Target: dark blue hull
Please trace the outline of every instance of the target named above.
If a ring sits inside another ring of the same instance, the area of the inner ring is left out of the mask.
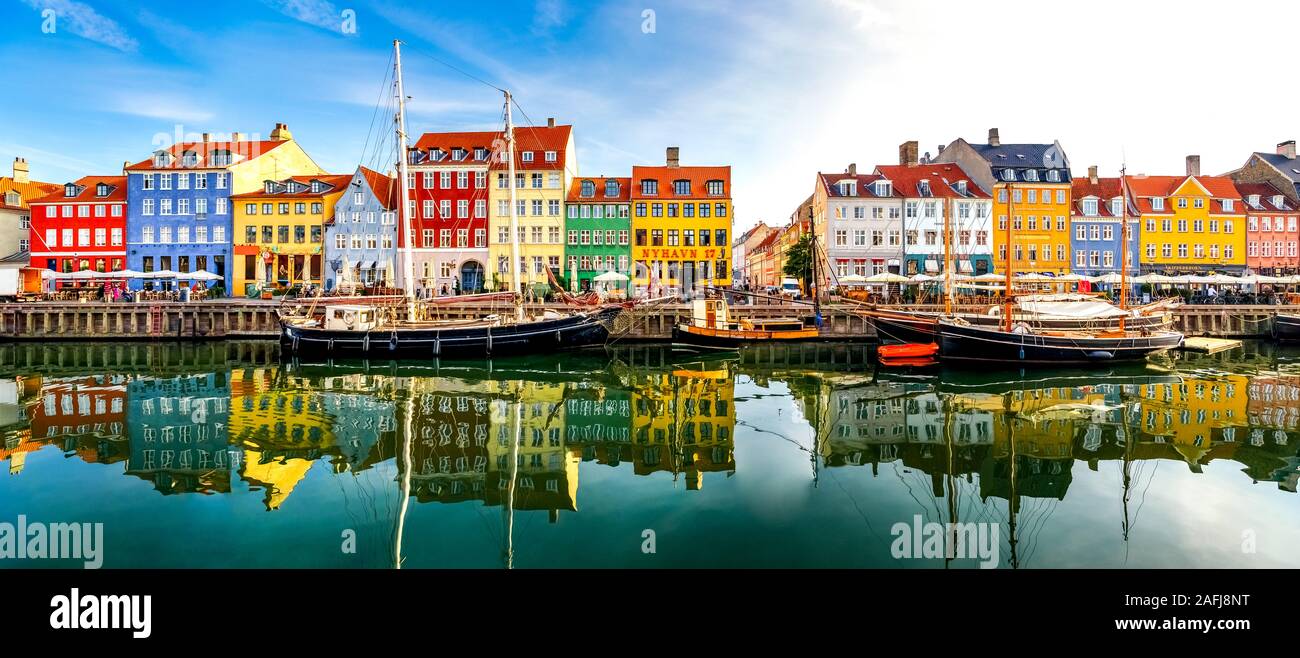
[[[1281,341],[1300,341],[1300,316],[1279,314],[1274,317],[1273,328],[1273,335],[1276,340]]]
[[[1088,338],[1007,332],[1000,330],[941,322],[939,326],[941,359],[946,362],[999,363],[1011,366],[1038,366],[1089,365],[1143,360],[1152,354],[1178,348],[1182,341],[1182,335],[1175,332],[1154,332],[1149,335],[1135,335],[1110,338]]]
[[[401,327],[363,332],[301,327],[282,321],[281,336],[282,354],[293,356],[328,356],[373,358],[470,359],[498,356],[544,354],[556,351],[603,345],[609,336],[613,320],[624,309],[611,307],[558,319],[490,326],[435,328]]]

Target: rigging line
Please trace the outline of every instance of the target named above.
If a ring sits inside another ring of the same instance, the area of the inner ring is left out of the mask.
[[[369,149],[370,141],[372,135],[375,127],[375,123],[378,117],[378,111],[383,101],[385,93],[389,86],[393,69],[393,55],[391,52],[385,70],[385,75],[381,83],[380,88],[379,95],[376,100],[366,138],[363,144],[360,162],[365,162],[365,157]]]
[[[536,140],[536,135],[535,131],[536,127],[535,123],[519,103],[514,95],[511,95],[511,101],[523,117],[527,122],[527,129],[531,131]],[[577,172],[570,168],[570,163],[566,157],[563,168],[565,172],[574,178],[579,177]],[[563,191],[567,193],[568,190]]]
[[[506,90],[493,84],[458,67],[419,48],[414,46],[408,42],[402,41],[401,43],[406,46],[409,50],[426,57],[472,80],[480,83],[502,93],[506,93]]]

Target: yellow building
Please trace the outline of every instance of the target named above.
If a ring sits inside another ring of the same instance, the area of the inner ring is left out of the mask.
[[[1226,177],[1196,175],[1200,165],[1189,160],[1189,174],[1185,176],[1128,176],[1127,185],[1140,217],[1139,259],[1142,273],[1185,274],[1244,270],[1247,258],[1245,208],[1231,179]]]
[[[653,296],[679,294],[698,286],[729,286],[731,282],[730,233],[732,223],[731,166],[680,167],[677,147],[668,147],[666,167],[633,167],[632,183],[634,284],[639,292],[648,292]]]
[[[492,401],[490,412],[491,434],[487,443],[486,505],[505,505],[509,481],[513,474],[515,485],[513,509],[524,510],[577,511],[578,472],[581,456],[579,448],[567,444],[565,435],[566,419],[564,402],[566,385],[560,383],[519,380],[503,381],[498,398]],[[517,427],[519,440],[518,451],[511,450]],[[517,468],[511,469],[511,455],[515,456]]]
[[[510,289],[515,271],[510,265],[513,237],[518,239],[522,264],[520,281],[523,285],[534,284],[545,287],[548,281],[545,268],[550,268],[557,278],[564,276],[562,262],[564,251],[564,204],[571,181],[579,170],[571,125],[556,126],[551,119],[546,127],[519,127],[515,129],[515,188],[518,236],[511,236],[510,193],[508,169],[503,151],[500,159],[491,165],[491,188],[489,198],[489,260],[493,275],[491,281],[496,289]]]
[[[1072,204],[1071,176],[1068,159],[1059,143],[1043,144],[1002,144],[997,128],[992,128],[986,144],[971,144],[960,138],[940,152],[935,162],[959,164],[981,188],[991,191],[993,198],[993,264],[995,271],[1005,272],[1008,254],[1008,230],[1010,230],[1011,268],[1013,272],[1036,272],[1062,274],[1070,272],[1070,220]]]
[[[701,489],[703,472],[734,472],[736,468],[734,454],[734,434],[735,422],[733,373],[724,368],[719,370],[697,370],[679,369],[668,372],[650,372],[636,378],[631,397],[631,435],[635,473],[642,475],[662,471],[684,474],[688,490]]]
[[[332,219],[336,203],[347,189],[351,176],[325,174],[314,176],[297,176],[281,180],[265,180],[261,190],[232,196],[233,213],[234,293],[242,294],[250,282],[265,287],[286,287],[304,284],[321,285],[324,265],[324,226]]]
[[[1143,385],[1137,393],[1141,418],[1133,428],[1144,435],[1154,437],[1157,442],[1172,444],[1188,463],[1195,465],[1218,443],[1233,443],[1245,439],[1244,432],[1248,423],[1249,379],[1241,375],[1228,375],[1215,379],[1191,378],[1176,382]]]

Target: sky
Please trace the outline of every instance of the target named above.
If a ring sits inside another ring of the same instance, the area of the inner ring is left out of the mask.
[[[1295,118],[1299,89],[1286,75],[1295,60],[1294,26],[1300,23],[1300,3],[1097,0],[1085,4],[1016,0],[524,0],[480,3],[349,0],[252,0],[136,3],[101,0],[0,0],[0,62],[9,73],[0,107],[0,172],[16,155],[28,158],[33,178],[54,182],[116,172],[179,135],[241,132],[265,137],[281,121],[322,168],[348,174],[359,164],[391,169],[391,120],[381,115],[393,39],[401,39],[410,132],[498,129],[502,124],[501,88],[511,89],[522,111],[516,124],[544,124],[548,116],[575,126],[580,175],[628,175],[635,164],[662,164],[666,146],[679,146],[683,165],[732,165],[737,230],[761,220],[780,225],[813,189],[817,173],[896,163],[899,143],[918,139],[923,154],[960,137],[979,143],[996,126],[1004,143],[1060,141],[1077,174],[1096,163],[1103,173],[1181,174],[1187,154],[1200,154],[1206,175],[1240,167],[1252,151],[1272,151],[1278,141],[1300,137]]]

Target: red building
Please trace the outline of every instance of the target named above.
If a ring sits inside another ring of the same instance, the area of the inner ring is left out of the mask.
[[[1246,266],[1258,274],[1273,276],[1293,274],[1300,270],[1300,212],[1295,203],[1269,183],[1237,183],[1236,187],[1245,204],[1247,229],[1246,238]]]
[[[108,271],[122,270],[125,266],[126,248],[125,235],[126,227],[127,178],[123,176],[87,176],[63,186],[60,191],[31,201],[31,266],[64,272],[85,270]]]
[[[425,133],[410,151],[408,165],[409,215],[414,239],[411,252],[418,284],[425,294],[439,294],[459,289],[463,292],[474,292],[484,288],[488,248],[488,172],[494,145],[501,142],[501,133],[495,132]],[[403,237],[399,235],[399,244],[404,244]]]

